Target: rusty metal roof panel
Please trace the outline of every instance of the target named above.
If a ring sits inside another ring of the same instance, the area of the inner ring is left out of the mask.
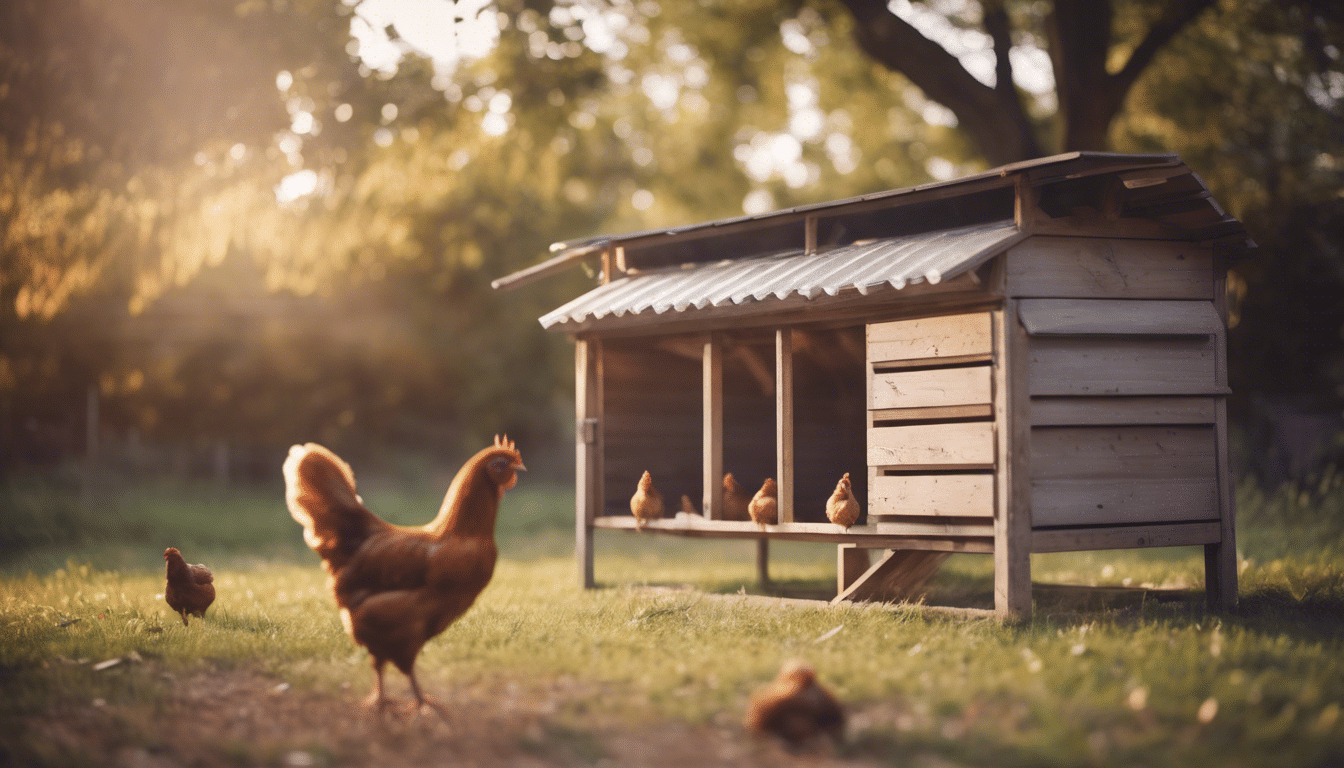
[[[539,319],[544,327],[559,329],[608,318],[645,314],[654,316],[801,296],[809,300],[823,294],[834,296],[845,290],[855,290],[864,295],[877,286],[888,285],[897,290],[922,280],[933,283],[965,273],[1008,248],[1023,237],[1013,221],[1007,220],[857,243],[807,255],[798,250],[773,255],[630,274],[594,289]]]

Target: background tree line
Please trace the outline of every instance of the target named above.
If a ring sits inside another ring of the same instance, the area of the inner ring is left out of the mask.
[[[102,441],[181,457],[227,445],[269,478],[280,452],[294,440],[319,439],[357,457],[396,448],[455,450],[506,429],[521,441],[565,445],[572,375],[568,342],[542,333],[535,318],[589,285],[579,272],[500,296],[488,281],[541,259],[553,240],[689,222],[900,187],[1062,150],[1178,151],[1262,246],[1235,270],[1232,368],[1235,412],[1253,465],[1272,477],[1304,469],[1329,453],[1344,404],[1344,13],[1330,2],[1247,0],[927,0],[731,0],[691,3],[621,0],[424,0],[403,8],[390,0],[131,0],[114,6],[92,0],[14,0],[0,7],[0,468],[80,457],[86,445],[89,393],[96,392]]]

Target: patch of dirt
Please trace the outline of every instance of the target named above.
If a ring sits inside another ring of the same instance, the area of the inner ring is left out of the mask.
[[[871,748],[859,760],[824,743],[802,752],[787,751],[780,742],[752,737],[733,721],[732,725],[631,721],[612,716],[584,717],[585,704],[603,695],[602,687],[570,680],[532,688],[509,682],[480,683],[438,692],[448,714],[372,715],[358,704],[367,691],[350,690],[331,695],[294,688],[249,670],[201,671],[173,681],[170,696],[130,709],[96,701],[24,718],[22,743],[9,756],[0,751],[1,764],[89,764],[131,768],[161,768],[260,765],[300,768],[327,766],[516,766],[522,768],[558,766],[803,766],[876,765]]]

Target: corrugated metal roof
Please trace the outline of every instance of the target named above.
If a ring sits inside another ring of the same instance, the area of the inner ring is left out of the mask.
[[[810,300],[824,294],[831,296],[852,288],[865,295],[873,288],[887,284],[896,289],[925,280],[933,283],[962,274],[1006,249],[1023,237],[1013,221],[1008,220],[852,244],[809,255],[797,250],[765,257],[725,261],[629,275],[600,286],[540,318],[541,325],[549,329],[643,313],[654,315],[786,298],[797,295]]]

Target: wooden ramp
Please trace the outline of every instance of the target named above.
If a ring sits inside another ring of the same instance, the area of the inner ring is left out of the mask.
[[[912,599],[952,553],[943,551],[887,549],[881,560],[868,567],[868,550],[851,545],[840,545],[838,552],[838,593],[831,603],[836,604],[848,601],[900,602]]]

